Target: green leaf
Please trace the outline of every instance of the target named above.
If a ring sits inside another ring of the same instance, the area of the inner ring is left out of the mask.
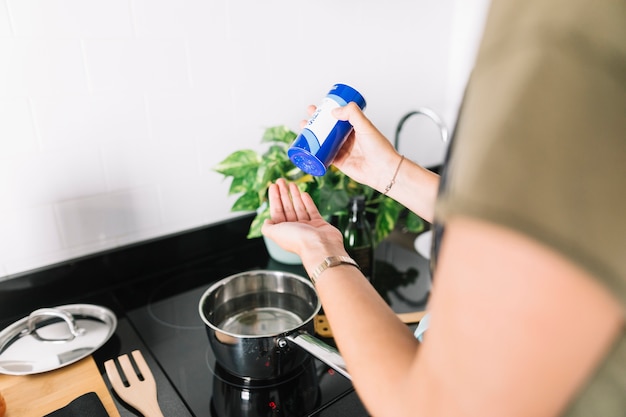
[[[253,220],[250,227],[247,238],[250,239],[262,236],[261,229],[263,224],[265,220],[270,218],[270,211],[269,206],[262,211],[257,214]]]
[[[268,181],[272,182],[279,178],[288,176],[286,174],[292,167],[291,161],[288,159],[286,150],[279,146],[273,146],[263,155],[263,162],[261,166],[264,168],[263,173],[263,181],[259,184],[263,184]]]
[[[288,147],[298,135],[283,125],[266,128],[261,142],[269,144],[267,150],[261,153],[251,150],[240,150],[232,153],[212,169],[232,179],[228,195],[241,194],[232,207],[231,211],[254,211],[267,201],[267,190],[270,184],[275,182],[280,177],[296,183],[299,189],[310,194],[322,215],[327,218],[346,216],[350,197],[364,195],[366,199],[366,209],[370,214],[374,214],[375,221],[374,228],[376,244],[380,243],[395,228],[398,218],[404,207],[390,198],[382,195],[370,187],[357,183],[334,166],[330,167],[327,173],[321,177],[313,177],[303,172],[290,161],[287,154]],[[258,237],[264,220],[269,217],[269,208],[266,208],[253,219],[248,238]],[[424,221],[410,212],[407,218],[407,229],[412,232],[424,230]]]
[[[330,187],[322,187],[317,190],[316,196],[318,208],[321,214],[325,217],[333,215],[346,210],[350,197],[345,189],[334,189]]]
[[[281,161],[288,161],[289,159],[287,155],[287,146],[274,144],[269,147],[267,151],[263,155],[263,161],[274,161],[272,162]]]
[[[238,198],[235,202],[231,208],[231,211],[247,211],[256,210],[260,205],[260,201],[257,193],[253,190],[245,193]]]
[[[272,168],[267,166],[261,166],[258,170],[256,175],[254,189],[256,190],[259,202],[264,202],[267,198],[267,191],[274,178],[275,178],[273,172]]]
[[[406,226],[407,230],[414,233],[418,233],[424,231],[425,225],[424,220],[416,214],[410,211],[409,210],[406,220]]]
[[[262,142],[279,142],[283,143],[290,144],[294,141],[297,136],[295,132],[291,131],[288,127],[283,125],[267,128],[265,131],[262,138]]]
[[[395,227],[399,214],[403,207],[401,204],[390,198],[383,196],[378,205],[375,226],[375,242],[380,242],[391,233]]]
[[[293,180],[293,182],[297,184],[301,191],[307,191],[308,193],[308,190],[315,186],[316,182],[315,181],[315,177],[309,174],[305,174],[301,171],[299,172],[303,174],[304,175],[299,175],[298,177]],[[293,171],[289,171],[288,174],[291,172]]]
[[[290,179],[294,181],[301,182],[312,181],[312,176],[305,173],[297,167],[289,160],[289,164],[286,167],[285,178]]]
[[[256,169],[262,161],[260,157],[254,150],[240,150],[232,153],[214,167],[213,170],[226,176],[240,177],[247,171]]]
[[[233,177],[229,190],[229,195],[248,192],[252,188],[254,187],[254,182],[256,178],[256,170],[251,170],[246,172],[240,177]]]
[[[244,178],[239,177],[234,177],[232,180],[229,190],[229,195],[231,195],[241,193],[246,191],[247,189],[244,179]]]

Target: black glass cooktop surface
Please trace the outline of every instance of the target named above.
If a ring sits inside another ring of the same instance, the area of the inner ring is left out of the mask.
[[[219,366],[208,343],[208,337],[198,311],[198,301],[211,282],[178,293],[185,280],[194,281],[190,275],[209,274],[217,278],[223,278],[235,272],[221,269],[217,271],[198,271],[173,277],[154,288],[148,304],[127,312],[128,317],[191,410],[197,416],[272,416],[276,415],[295,416],[307,416],[353,389],[349,381],[313,357],[299,368],[279,380],[263,381],[247,381],[230,374]]]
[[[225,265],[199,265],[179,271],[171,271],[146,290],[141,283],[121,289],[115,294],[125,307],[126,315],[194,416],[228,417],[241,416],[316,416],[333,415],[366,416],[366,412],[358,398],[351,398],[348,415],[345,410],[338,414],[328,411],[348,397],[356,397],[351,382],[316,358],[312,357],[296,370],[278,380],[266,381],[243,380],[227,372],[218,365],[209,344],[205,326],[198,312],[198,304],[203,293],[213,282],[240,272],[258,269],[282,270],[305,276],[302,266],[285,265],[264,257],[245,256],[241,254]],[[390,243],[383,243],[377,250],[376,268],[373,284],[398,313],[424,309],[430,285],[426,261],[414,252]],[[333,339],[322,339],[331,345]]]

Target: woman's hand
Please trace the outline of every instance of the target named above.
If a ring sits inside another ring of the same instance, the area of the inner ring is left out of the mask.
[[[314,268],[326,257],[332,255],[346,255],[341,232],[323,219],[309,194],[300,191],[294,183],[289,184],[283,179],[278,179],[275,184],[270,185],[268,193],[270,208],[270,219],[265,222],[262,228],[262,233],[284,249],[298,254],[302,260],[306,269]]]
[[[403,160],[390,141],[377,129],[356,104],[351,102],[345,106],[334,109],[332,114],[340,120],[348,121],[354,128],[332,163],[344,173],[359,183],[367,185],[382,193],[386,191],[388,196],[399,202],[428,222],[432,222],[434,215],[434,206],[439,184],[439,176],[433,172],[426,169],[407,159]],[[311,115],[315,110],[315,106],[309,106],[308,110]]]
[[[393,171],[400,160],[400,156],[391,143],[371,122],[354,102],[350,102],[346,106],[334,109],[332,114],[339,120],[348,121],[354,128],[332,163],[344,173],[359,183],[365,184],[382,192],[388,183],[384,183],[383,179],[388,180],[393,175]],[[316,107],[312,105],[307,108],[308,115],[314,114]],[[300,127],[305,128],[307,121],[303,120]]]
[[[343,172],[358,182],[366,184],[380,191],[384,190],[400,160],[400,156],[389,140],[378,130],[355,103],[351,102],[344,106],[333,110],[333,115],[340,120],[349,122],[354,129],[332,163]]]

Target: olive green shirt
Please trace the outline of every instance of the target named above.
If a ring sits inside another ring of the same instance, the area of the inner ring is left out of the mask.
[[[462,214],[496,223],[521,232],[553,248],[593,275],[626,307],[626,0],[540,0],[512,1],[494,0],[488,17],[484,35],[457,128],[451,156],[448,181],[437,206],[437,220],[444,222],[451,215]],[[567,416],[626,416],[626,336],[624,331],[596,373],[566,412]]]

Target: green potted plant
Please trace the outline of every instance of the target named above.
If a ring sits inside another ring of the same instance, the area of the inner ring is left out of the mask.
[[[230,210],[235,211],[256,211],[257,215],[252,221],[247,238],[261,237],[261,227],[265,219],[269,217],[269,208],[267,202],[267,192],[269,185],[280,177],[296,183],[301,190],[309,193],[323,216],[329,220],[334,219],[339,228],[347,213],[348,204],[351,197],[359,195],[365,196],[367,213],[372,225],[375,244],[379,243],[393,231],[401,214],[408,212],[405,227],[412,232],[423,231],[424,225],[423,220],[392,199],[363,184],[358,183],[333,166],[322,177],[315,177],[303,172],[290,161],[287,155],[287,150],[296,137],[296,133],[285,126],[274,126],[266,129],[260,142],[268,145],[267,150],[263,153],[248,149],[234,151],[212,169],[232,180],[228,195],[241,194]]]

